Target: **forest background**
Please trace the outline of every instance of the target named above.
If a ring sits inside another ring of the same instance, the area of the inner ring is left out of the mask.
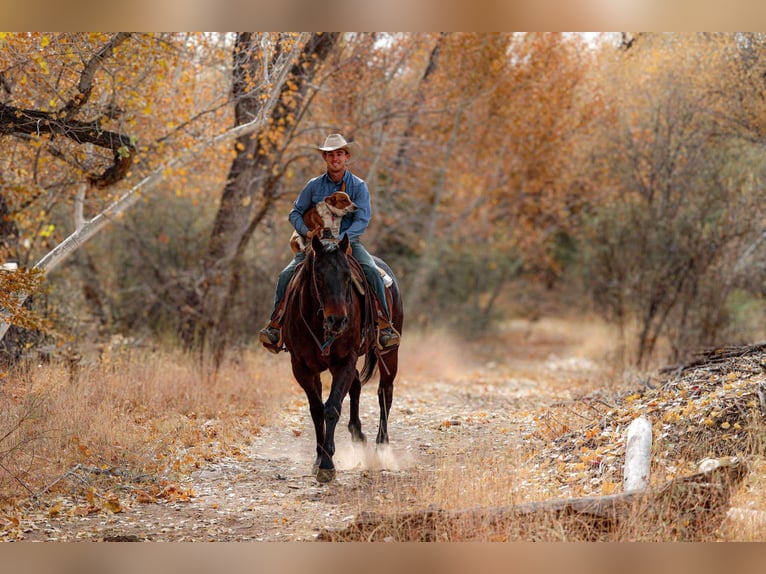
[[[89,357],[115,337],[185,348],[215,368],[228,354],[253,344],[271,309],[276,275],[289,260],[287,212],[304,183],[324,168],[315,146],[337,131],[362,145],[350,168],[370,186],[374,213],[364,244],[391,264],[403,287],[409,328],[452,330],[469,338],[515,316],[535,319],[553,299],[561,310],[593,311],[620,329],[619,362],[643,367],[653,360],[678,360],[702,346],[751,341],[763,336],[764,246],[766,39],[758,33],[627,33],[588,35],[556,33],[453,33],[431,33],[209,33],[5,33],[0,38],[0,262],[0,304],[4,310],[2,361],[11,366],[29,356]]]

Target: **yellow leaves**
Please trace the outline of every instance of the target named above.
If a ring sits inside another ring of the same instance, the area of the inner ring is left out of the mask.
[[[601,494],[605,496],[615,494],[618,490],[620,486],[619,484],[608,480],[604,480],[601,485]]]
[[[601,431],[599,427],[595,426],[594,426],[589,429],[587,429],[584,433],[584,438],[587,440],[593,439],[601,434]]]
[[[119,500],[117,496],[111,493],[108,493],[103,502],[103,507],[108,511],[114,513],[119,513],[124,511]]]
[[[51,236],[55,230],[55,225],[53,224],[49,224],[38,232],[38,235],[43,238],[47,238]]]
[[[670,423],[675,423],[680,421],[681,415],[677,412],[673,410],[667,410],[662,417],[663,422]]]
[[[43,276],[39,270],[18,268],[12,271],[6,270],[0,270],[0,305],[7,313],[3,319],[11,324],[29,328],[43,329],[46,323],[41,316],[33,311],[21,305],[21,297],[41,292]]]

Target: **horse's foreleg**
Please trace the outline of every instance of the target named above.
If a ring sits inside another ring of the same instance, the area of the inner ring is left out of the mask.
[[[380,380],[378,390],[378,396],[380,411],[380,416],[378,433],[376,439],[376,444],[388,444],[389,438],[387,424],[390,411],[392,405],[394,381],[397,373],[398,363],[397,351],[393,350],[388,354],[384,356],[385,365],[380,365]]]
[[[354,363],[330,368],[333,378],[330,394],[324,405],[325,438],[321,456],[317,480],[321,482],[329,482],[335,477],[335,468],[332,459],[335,452],[334,434],[341,412],[342,402],[352,383],[356,372]]]
[[[350,403],[350,415],[348,427],[353,442],[366,442],[366,438],[361,428],[361,421],[359,415],[359,410],[361,387],[361,383],[358,372],[356,372],[349,391]]]
[[[309,404],[309,408],[315,432],[316,442],[316,458],[312,468],[312,472],[315,476],[319,467],[323,451],[323,447],[325,440],[324,406],[322,402],[322,386],[319,374],[315,374],[303,369],[299,366],[293,365],[293,372],[296,379],[306,394]]]
[[[309,398],[309,407],[315,432],[316,442],[316,458],[312,468],[312,474],[316,475],[320,467],[322,458],[324,454],[324,446],[326,434],[324,415],[324,406],[319,396],[315,399]]]

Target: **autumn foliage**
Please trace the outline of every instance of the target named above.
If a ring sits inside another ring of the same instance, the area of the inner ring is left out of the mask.
[[[249,344],[270,311],[276,274],[289,261],[287,211],[300,188],[323,167],[313,147],[329,133],[339,131],[362,145],[350,168],[368,182],[373,198],[373,219],[364,243],[394,266],[413,322],[483,331],[512,316],[539,317],[543,298],[577,303],[579,311],[595,311],[622,327],[625,361],[636,363],[683,355],[698,346],[759,336],[753,313],[762,313],[762,198],[764,158],[761,150],[764,41],[759,34],[604,34],[595,38],[559,33],[324,34],[72,33],[5,33],[0,38],[0,147],[0,254],[30,270],[61,242],[128,192],[140,199],[54,269],[43,270],[48,291],[34,300],[43,316],[51,312],[59,345],[76,340],[84,349],[117,332],[212,350],[218,363],[228,348]],[[225,134],[266,112],[262,123],[235,138]]]

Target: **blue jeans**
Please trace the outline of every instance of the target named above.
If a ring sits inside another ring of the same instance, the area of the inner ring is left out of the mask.
[[[381,304],[387,319],[390,321],[390,314],[386,300],[383,281],[379,271],[372,257],[358,239],[350,242],[353,257],[358,261],[364,272],[368,282],[375,292]],[[287,287],[295,272],[296,266],[305,259],[305,252],[299,252],[289,264],[280,272],[277,284],[272,315],[272,320],[280,302],[286,294]]]

